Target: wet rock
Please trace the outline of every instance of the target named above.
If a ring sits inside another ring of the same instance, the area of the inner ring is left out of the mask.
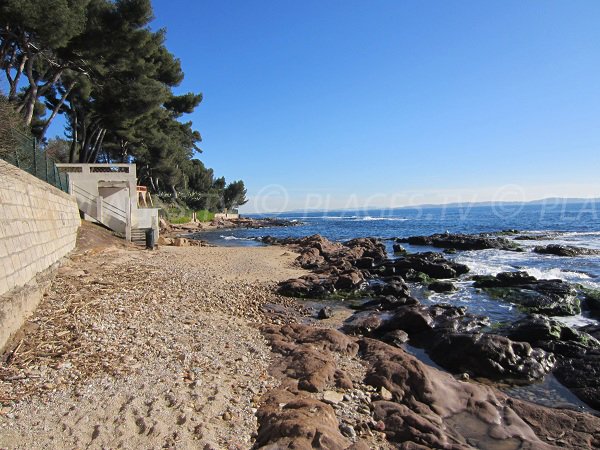
[[[371,269],[374,267],[375,263],[375,259],[371,257],[365,257],[355,260],[354,265],[356,268],[363,269]]]
[[[553,373],[559,380],[582,400],[592,407],[598,409],[600,405],[600,384],[598,380],[600,373],[600,343],[596,338],[582,330],[576,330],[557,321],[543,316],[535,315],[523,319],[508,327],[505,332],[510,338],[529,342],[534,346],[553,353],[557,358],[556,368]],[[588,329],[593,332],[593,328]]]
[[[376,285],[372,288],[372,292],[376,295],[385,296],[392,296],[398,298],[405,298],[410,296],[410,290],[408,286],[404,281],[402,277],[398,276],[391,278],[385,283]]]
[[[392,347],[376,340],[364,338],[360,342],[361,354],[368,365],[368,371],[364,381],[378,388],[382,386],[394,395],[394,402],[381,400],[373,402],[374,419],[389,440],[405,449],[443,448],[456,450],[470,448],[468,441],[477,442],[485,449],[488,442],[499,448],[531,448],[548,450],[556,448],[539,438],[529,424],[531,419],[538,423],[536,419],[543,413],[553,425],[552,431],[558,434],[562,432],[569,433],[570,443],[577,444],[571,448],[586,448],[585,443],[597,442],[596,430],[600,425],[600,418],[568,411],[559,411],[533,405],[531,409],[523,407],[517,415],[510,405],[523,405],[518,401],[509,401],[505,395],[488,386],[455,380],[452,376],[424,364],[401,349]],[[573,435],[573,425],[580,416],[585,416],[585,424],[581,429],[581,434]],[[543,423],[537,429],[541,437],[545,437]],[[564,424],[559,418],[562,414],[566,415]]]
[[[388,320],[386,316],[380,312],[366,311],[353,314],[344,324],[343,329],[344,332],[352,335],[368,335],[380,329]]]
[[[583,256],[596,255],[600,254],[600,251],[593,249],[586,248],[566,245],[555,244],[551,244],[546,246],[536,246],[533,251],[539,254],[547,254],[565,257],[572,257]]]
[[[429,284],[434,280],[426,274],[422,272],[417,271],[413,269],[409,269],[405,271],[403,276],[406,281],[416,282],[425,285]]]
[[[333,311],[331,307],[325,306],[327,307],[323,307],[319,312],[317,317],[322,320],[325,319],[331,318],[333,315]]]
[[[561,322],[541,315],[534,315],[520,320],[507,327],[503,332],[511,339],[519,341],[528,342],[534,346],[564,356],[575,356],[589,349],[600,348],[600,342],[590,335],[584,332],[578,331],[565,325]]]
[[[442,248],[449,248],[461,250],[476,250],[491,249],[516,250],[519,248],[517,244],[506,238],[482,234],[468,235],[470,234],[435,234],[428,236],[412,236],[401,240],[401,242],[406,242],[412,245],[432,246]]]
[[[456,373],[466,372],[478,376],[493,379],[512,379],[533,381],[542,377],[552,369],[555,363],[555,357],[540,349],[533,349],[530,344],[523,342],[515,342],[503,336],[478,333],[444,334],[428,351],[430,357],[438,364]]]
[[[474,276],[473,278],[475,281],[474,286],[481,288],[508,287],[517,287],[537,282],[537,279],[524,271],[517,271],[515,272],[503,272],[499,273],[495,276],[490,276],[486,275],[482,276]]]
[[[307,298],[321,298],[332,294],[335,290],[332,281],[328,276],[321,277],[311,274],[302,277],[281,282],[278,287],[278,291],[281,295],[294,297]]]
[[[407,252],[407,250],[401,245],[397,243],[396,243],[394,244],[393,245],[393,252],[396,254],[406,254]]]
[[[385,334],[382,338],[384,341],[392,344],[398,347],[405,343],[409,341],[409,334],[402,330],[394,330]]]
[[[596,340],[600,341],[600,325],[594,324],[590,324],[580,328],[579,327],[579,331],[583,332],[590,335],[596,339]]]
[[[568,358],[561,360],[554,374],[561,383],[571,390],[580,399],[596,410],[600,410],[600,349],[588,350],[582,357]]]
[[[415,272],[421,272],[432,278],[440,279],[453,278],[466,273],[470,270],[466,265],[457,263],[446,259],[441,253],[431,252],[422,253],[411,254],[399,259],[394,262],[394,267],[399,274],[404,276],[411,270]]]
[[[474,286],[483,289],[488,293],[493,296],[518,305],[529,312],[534,313],[558,316],[580,314],[580,301],[577,297],[577,291],[569,284],[560,280],[537,280],[526,272],[504,272],[494,276],[478,276],[472,277],[475,281]]]
[[[428,310],[426,308],[418,307],[402,307],[395,311],[395,313],[388,323],[387,327],[395,330],[400,329],[412,336],[418,334],[431,330],[433,327],[434,321]]]
[[[587,310],[589,310],[591,315],[595,317],[600,317],[600,289],[584,289],[583,293],[584,295],[584,305]]]
[[[374,299],[366,302],[359,306],[359,309],[364,310],[382,310],[386,311],[395,309],[401,306],[414,305],[420,303],[415,298],[407,296],[405,297],[398,297],[391,295],[387,295],[389,296],[379,297]]]
[[[364,277],[360,271],[352,270],[347,272],[340,275],[335,282],[335,287],[336,289],[349,291],[359,289],[363,287],[365,282]]]
[[[437,281],[429,284],[428,287],[429,290],[440,293],[445,293],[452,292],[456,290],[456,288],[454,284],[450,282],[441,281]]]

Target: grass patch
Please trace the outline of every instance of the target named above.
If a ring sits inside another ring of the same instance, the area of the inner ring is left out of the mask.
[[[169,219],[170,223],[175,224],[183,224],[188,223],[191,221],[191,217],[189,216],[178,216],[180,217],[176,217]]]
[[[205,222],[209,222],[213,220],[214,219],[215,213],[211,212],[207,210],[201,210],[196,212],[196,216],[198,221]]]

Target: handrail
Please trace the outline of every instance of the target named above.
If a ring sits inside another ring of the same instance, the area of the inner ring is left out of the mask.
[[[123,219],[126,223],[127,219],[127,212],[123,210],[111,203],[106,201],[103,199],[102,203],[102,207],[107,209],[106,210],[112,213],[113,215]],[[73,191],[84,197],[89,201],[96,203],[97,202],[96,198],[93,194],[82,188],[74,184],[73,187]]]
[[[107,213],[113,217],[122,221],[126,223],[126,216],[116,213],[107,209],[103,212]]]
[[[82,189],[75,185],[73,185],[73,189],[74,191],[78,191],[78,193],[85,197],[87,196],[87,198],[91,201],[96,201],[96,196]]]
[[[103,208],[106,207],[106,210],[125,219],[127,218],[127,217],[126,213],[121,212],[119,209],[108,203],[103,202]],[[117,211],[114,210],[116,209]]]

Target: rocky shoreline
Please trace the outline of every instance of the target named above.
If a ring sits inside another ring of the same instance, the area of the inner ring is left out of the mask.
[[[566,368],[592,364],[595,338],[537,314],[502,330],[490,328],[488,319],[449,305],[424,305],[411,295],[414,285],[437,289],[470,269],[437,253],[405,254],[391,260],[380,240],[359,238],[342,244],[316,236],[293,240],[264,239],[271,247],[161,247],[154,253],[134,248],[81,249],[61,271],[44,301],[15,345],[6,353],[0,376],[0,448],[149,448],[254,449],[305,448],[350,449],[520,449],[586,449],[600,446],[600,418],[586,412],[545,407],[514,398],[494,387],[498,381],[528,383],[550,371],[565,370],[564,381],[571,375]],[[410,354],[406,343],[427,349],[432,359],[450,372],[438,370]],[[520,274],[506,288],[533,290],[541,282]],[[594,387],[575,371],[574,379],[584,382],[579,397],[594,396]],[[540,287],[538,294],[545,299],[556,291]],[[340,300],[356,309],[336,307]]]
[[[176,224],[170,223],[163,219],[159,222],[161,236],[172,239],[180,237],[188,237],[197,233],[220,230],[251,229],[257,229],[275,227],[288,227],[301,225],[301,222],[275,218],[238,218],[232,219],[218,218],[208,222],[191,222],[183,224]]]
[[[516,323],[491,327],[488,317],[469,314],[465,308],[442,304],[425,306],[412,296],[409,284],[442,293],[453,291],[452,279],[469,272],[469,267],[447,259],[442,253],[429,252],[409,254],[403,253],[395,259],[388,259],[382,242],[372,238],[354,239],[345,243],[333,243],[318,235],[301,239],[285,239],[263,238],[263,242],[287,246],[299,253],[298,262],[302,267],[311,270],[311,274],[280,283],[279,292],[283,295],[305,298],[361,298],[366,299],[353,307],[358,311],[346,321],[342,329],[352,335],[371,337],[400,347],[406,342],[425,350],[433,361],[456,375],[487,379],[507,383],[526,383],[541,379],[548,373],[552,373],[576,395],[593,409],[600,410],[600,386],[597,381],[600,373],[600,327],[590,325],[584,330],[576,330],[548,317],[580,314],[582,308],[593,310],[596,294],[559,280],[539,280],[524,272],[506,272],[491,276],[472,276],[473,286],[499,300],[515,304],[529,316]],[[430,237],[407,238],[403,242],[467,249],[498,248],[514,252],[514,247],[498,236],[436,235]]]

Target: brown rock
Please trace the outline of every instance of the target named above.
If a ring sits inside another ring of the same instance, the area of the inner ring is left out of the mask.
[[[323,400],[325,403],[332,404],[336,404],[342,402],[344,397],[342,393],[337,392],[328,390],[329,391],[324,391],[323,396]]]

